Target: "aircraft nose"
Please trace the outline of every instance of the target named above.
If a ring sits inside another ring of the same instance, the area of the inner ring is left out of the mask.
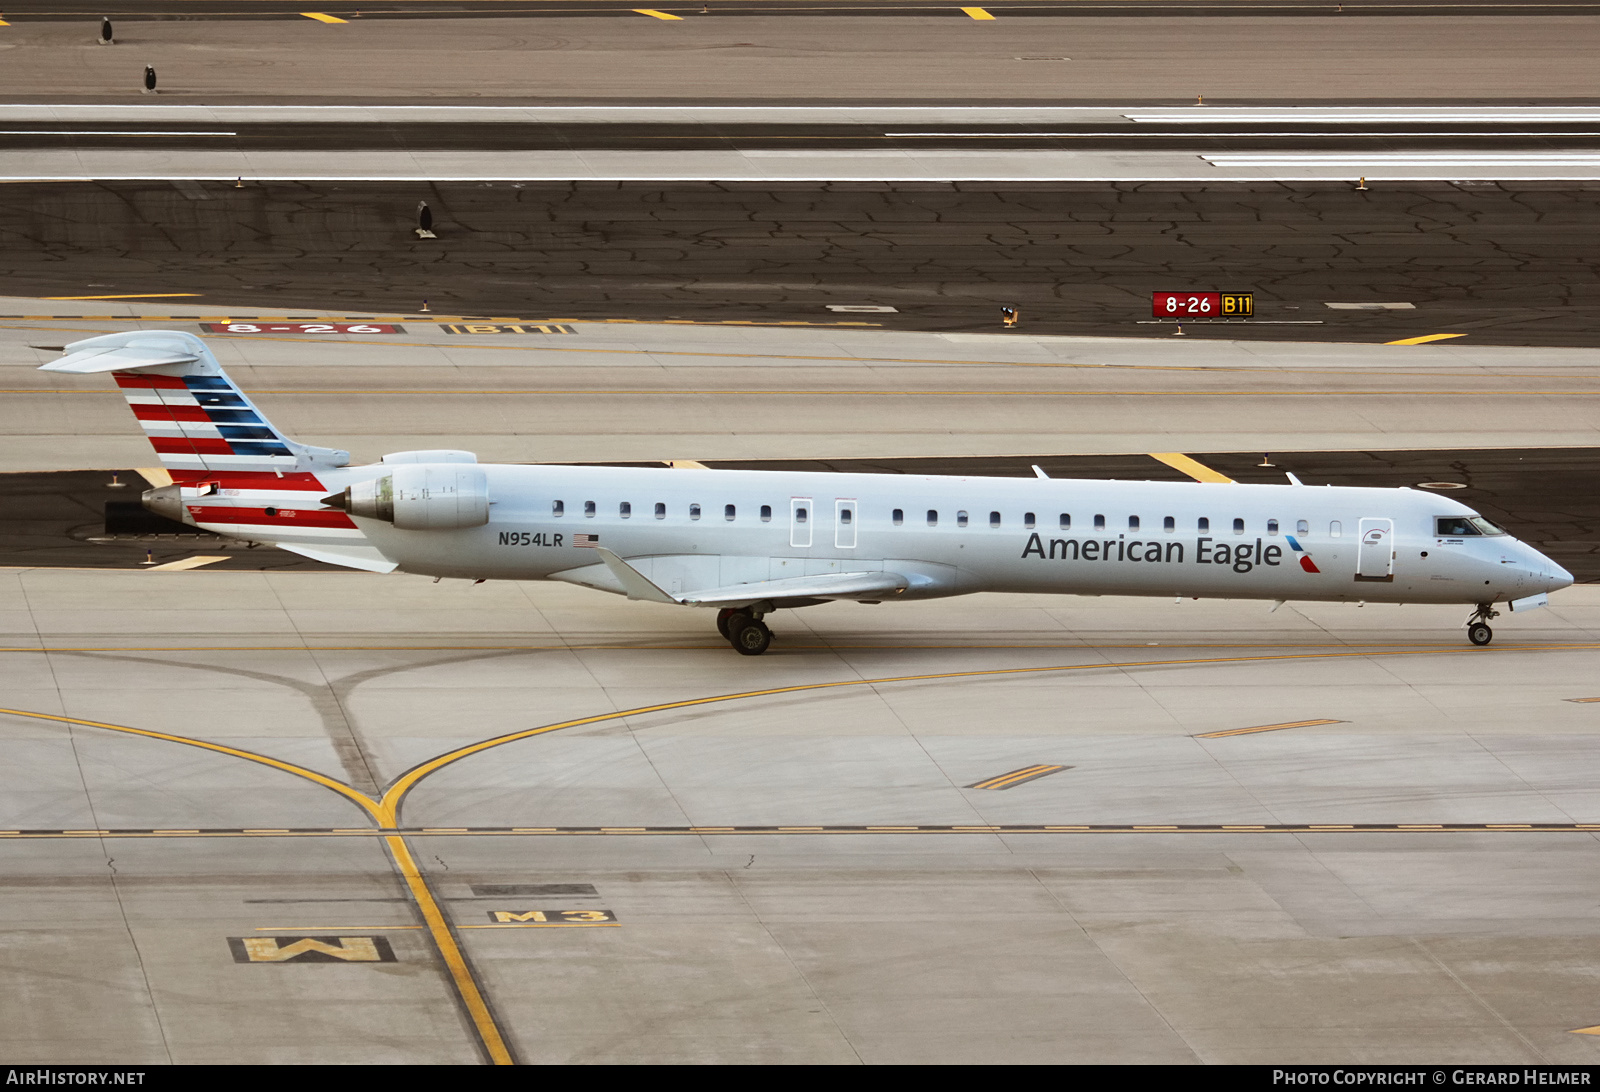
[[[1547,591],[1555,591],[1571,586],[1574,582],[1574,578],[1570,572],[1555,562],[1546,559],[1546,573]]]

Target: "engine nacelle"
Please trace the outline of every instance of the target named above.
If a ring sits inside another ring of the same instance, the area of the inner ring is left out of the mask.
[[[416,530],[464,528],[484,525],[490,520],[485,471],[474,465],[433,465],[399,464],[388,475],[349,486],[335,504],[353,515],[391,522],[397,529]]]
[[[387,454],[381,457],[381,462],[387,464],[422,463],[477,463],[477,456],[472,452],[454,449],[436,449],[434,450],[418,450]]]

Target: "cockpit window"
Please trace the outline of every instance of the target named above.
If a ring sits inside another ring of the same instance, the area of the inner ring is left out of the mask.
[[[1439,517],[1436,521],[1436,534],[1440,537],[1452,537],[1477,536],[1482,534],[1467,517]]]
[[[1505,530],[1481,516],[1470,516],[1436,517],[1436,535],[1441,537],[1496,536],[1508,534]]]

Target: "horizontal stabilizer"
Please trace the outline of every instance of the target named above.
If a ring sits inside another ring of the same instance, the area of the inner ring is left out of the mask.
[[[351,545],[334,548],[315,547],[294,543],[280,543],[275,544],[280,548],[320,562],[379,573],[389,573],[398,568],[397,563],[390,560],[374,547]]]
[[[750,582],[677,594],[667,592],[609,549],[596,548],[606,568],[630,599],[671,604],[713,606],[745,605],[768,600],[803,599],[855,599],[900,594],[911,582],[899,573],[883,571],[820,574]]]
[[[74,374],[88,374],[102,372],[194,363],[202,358],[183,341],[172,337],[154,334],[123,339],[123,344],[106,345],[101,338],[88,339],[67,347],[74,351],[41,366],[41,370]]]

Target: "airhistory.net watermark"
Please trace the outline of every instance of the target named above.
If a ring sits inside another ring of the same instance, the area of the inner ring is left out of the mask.
[[[104,1067],[60,1066],[4,1066],[3,1086],[144,1086],[147,1071]]]

